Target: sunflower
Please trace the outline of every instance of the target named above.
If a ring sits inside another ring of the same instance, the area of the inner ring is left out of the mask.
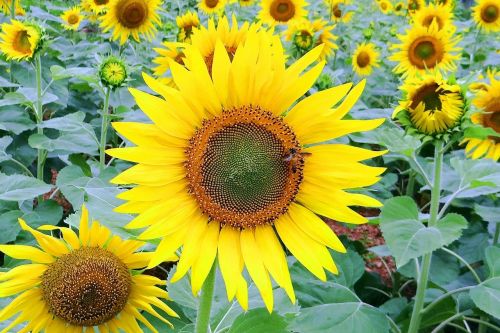
[[[137,269],[145,267],[154,253],[148,252],[136,252],[145,243],[133,240],[124,240],[111,234],[110,230],[94,221],[89,227],[87,210],[83,206],[78,237],[72,229],[47,225],[41,226],[38,230],[59,231],[64,239],[55,238],[33,229],[21,219],[19,221],[22,229],[31,233],[38,242],[39,247],[20,245],[0,245],[0,251],[15,259],[29,260],[33,263],[18,266],[0,275],[0,297],[7,297],[19,294],[12,302],[0,311],[0,321],[4,321],[20,313],[1,333],[8,332],[18,324],[26,323],[21,332],[85,332],[94,331],[93,327],[98,327],[100,332],[117,332],[121,329],[126,332],[143,332],[138,324],[138,320],[153,331],[157,332],[140,311],[145,311],[166,323],[171,324],[151,306],[154,305],[169,315],[177,317],[176,313],[160,300],[168,298],[168,293],[155,285],[164,285],[164,281],[151,276],[141,274]],[[171,254],[171,259],[176,257]]]
[[[405,6],[403,2],[399,2],[394,5],[393,10],[395,14],[401,16],[405,15],[405,10],[404,12]]]
[[[24,16],[26,15],[26,11],[25,10],[22,6],[20,2],[20,0],[16,0],[15,7],[15,15],[18,16]]]
[[[375,45],[372,43],[363,43],[358,46],[353,55],[352,64],[354,72],[360,76],[366,76],[370,75],[374,67],[379,67],[378,61],[379,57],[379,52],[375,49]]]
[[[312,22],[306,19],[302,18],[301,19],[295,20],[288,25],[288,28],[285,33],[285,39],[288,41],[293,41],[293,45],[300,50],[308,50],[312,48],[314,43],[315,35],[315,28]]]
[[[12,4],[11,0],[0,0],[0,12],[3,12],[5,15],[10,16],[12,8],[11,9]],[[15,16],[24,16],[26,13],[22,6],[20,2],[20,0],[15,0],[14,8],[15,14]]]
[[[83,8],[92,12],[95,14],[101,14],[105,12],[107,10],[111,0],[82,0],[82,8]]]
[[[350,21],[353,13],[351,11],[347,11],[345,7],[350,4],[351,0],[324,0],[324,1],[327,5],[329,9],[331,19],[336,22],[343,22],[345,23]]]
[[[400,114],[409,119],[409,125],[425,135],[433,135],[442,134],[455,128],[460,122],[465,110],[465,101],[459,85],[454,84],[450,84],[444,80],[440,73],[436,71],[432,73],[428,73],[422,76],[407,79],[401,88],[405,97],[394,111],[393,118]]]
[[[388,15],[386,14],[390,13],[393,9],[391,2],[387,0],[381,0],[378,4],[380,9],[382,13]]]
[[[392,46],[391,49],[400,49],[389,58],[390,60],[400,62],[393,70],[397,73],[403,73],[404,76],[411,76],[424,73],[428,70],[445,70],[450,71],[456,68],[455,60],[459,59],[460,56],[452,53],[460,50],[455,46],[458,42],[458,38],[452,37],[450,33],[445,30],[440,30],[436,21],[433,21],[429,27],[415,25],[409,30],[407,30],[405,35],[397,35],[402,43]]]
[[[224,10],[226,3],[227,0],[199,0],[198,7],[201,11],[208,15],[217,14],[221,13]]]
[[[474,113],[471,117],[472,122],[491,129],[500,134],[500,80],[497,79],[498,73],[493,72],[489,72],[488,75],[490,83],[484,85],[482,89],[478,89],[475,97],[472,103],[482,112]],[[465,150],[467,155],[475,159],[483,157],[489,158],[498,161],[500,158],[500,137],[495,136],[491,136],[483,140],[476,138],[468,138],[463,141],[468,142]]]
[[[301,18],[307,15],[307,12],[305,8],[308,4],[303,0],[262,0],[261,6],[262,7],[259,13],[259,18],[261,21],[270,25],[282,24],[286,24],[292,20],[296,19]]]
[[[426,5],[424,0],[408,0],[407,5],[407,11],[411,14],[412,14],[419,10]]]
[[[239,0],[238,3],[242,6],[250,6],[254,4],[255,0]]]
[[[500,31],[500,5],[498,1],[492,0],[476,0],[476,6],[473,7],[473,16],[474,20],[478,26],[488,32],[496,32]]]
[[[439,30],[446,29],[452,33],[455,29],[452,23],[453,14],[449,6],[446,6],[429,4],[428,6],[423,7],[414,14],[413,18],[415,23],[428,28],[434,20],[437,24]]]
[[[63,12],[63,13],[60,17],[63,21],[63,25],[64,29],[69,30],[76,30],[78,29],[83,18],[80,7],[75,6],[75,7],[69,9]]]
[[[42,47],[42,29],[33,23],[25,22],[24,23],[13,19],[10,23],[3,23],[1,27],[2,32],[0,35],[0,50],[6,55],[7,59],[11,59],[19,61],[32,59],[37,51]]]
[[[138,105],[154,123],[114,123],[115,130],[139,146],[108,150],[108,155],[138,163],[111,180],[115,184],[138,184],[134,188],[118,196],[128,202],[117,208],[118,212],[138,213],[127,228],[145,228],[139,239],[161,239],[150,265],[155,265],[165,260],[165,254],[182,247],[182,252],[172,281],[178,281],[191,269],[192,293],[197,294],[217,258],[229,300],[236,297],[244,309],[248,307],[248,287],[242,271],[245,267],[261,294],[268,309],[273,307],[271,277],[284,288],[293,303],[295,298],[285,255],[279,238],[296,258],[322,281],[326,279],[325,270],[336,273],[337,269],[326,247],[342,252],[347,251],[335,234],[315,213],[340,221],[364,224],[367,220],[347,206],[380,206],[379,202],[365,195],[345,191],[377,183],[384,168],[365,166],[360,161],[384,154],[341,144],[313,145],[353,132],[370,130],[380,125],[384,120],[342,120],[362,93],[364,81],[352,89],[349,83],[314,94],[296,103],[311,87],[323,70],[325,62],[315,64],[322,50],[322,45],[313,49],[288,68],[280,39],[265,33],[249,32],[244,42],[239,45],[231,60],[222,41],[217,41],[213,58],[212,76],[208,71],[203,54],[194,45],[185,48],[186,68],[172,61],[170,65],[177,89],[168,88],[149,76],[143,75],[149,87],[163,98],[134,89],[130,90]]]
[[[144,35],[150,40],[156,31],[155,24],[161,23],[158,11],[162,0],[111,0],[109,4],[109,8],[105,15],[101,19],[101,25],[105,33],[106,32],[113,29],[112,36],[114,40],[120,40],[121,46],[126,42],[130,35],[138,42],[140,41],[139,34]]]
[[[187,11],[184,15],[176,17],[176,22],[179,30],[177,37],[178,42],[189,42],[192,33],[194,28],[198,27],[200,25],[200,21],[196,12]]]
[[[154,74],[157,76],[161,76],[165,74],[169,70],[170,66],[170,59],[182,65],[184,64],[184,55],[183,50],[186,44],[182,43],[174,42],[169,42],[167,41],[162,44],[165,47],[161,48],[153,48],[159,55],[153,59],[153,63],[158,65],[154,70]]]
[[[335,27],[335,25],[330,25],[325,21],[321,19],[318,19],[313,22],[313,27],[317,34],[317,38],[316,45],[323,45],[323,48],[320,54],[319,60],[326,60],[334,54],[334,50],[339,48],[334,42],[339,38],[333,34],[332,31]]]
[[[455,7],[456,3],[456,0],[434,0],[435,5],[442,6],[448,6],[450,9],[451,10]]]

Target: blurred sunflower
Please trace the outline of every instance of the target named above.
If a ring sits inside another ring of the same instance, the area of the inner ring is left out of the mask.
[[[314,45],[315,33],[314,24],[307,19],[301,18],[302,19],[295,20],[288,25],[288,28],[285,33],[285,39],[288,41],[292,41],[294,46],[298,49],[304,51],[310,50]]]
[[[10,16],[12,8],[11,9],[12,4],[12,0],[0,0],[0,12],[3,12],[6,16]],[[14,12],[15,16],[24,16],[26,13],[22,6],[20,2],[20,0],[15,0],[14,7]]]
[[[200,25],[200,21],[196,12],[189,11],[184,14],[176,18],[176,22],[179,30],[177,37],[178,42],[189,42],[192,33],[194,28],[198,27]]]
[[[380,0],[378,3],[380,9],[383,14],[387,14],[391,12],[393,8],[391,2],[387,0]]]
[[[82,0],[82,5],[81,7],[85,9],[87,8],[92,12],[96,14],[101,14],[105,12],[108,8],[109,3],[110,4],[111,0]]]
[[[107,150],[110,156],[138,163],[112,180],[114,184],[138,184],[134,188],[118,196],[128,202],[117,208],[118,212],[139,213],[127,228],[145,228],[139,239],[161,239],[150,265],[155,265],[165,260],[165,254],[182,247],[182,254],[172,281],[179,281],[191,268],[191,286],[194,294],[198,293],[217,257],[229,300],[236,297],[244,309],[248,307],[248,287],[242,271],[245,267],[261,294],[268,310],[273,309],[273,291],[270,276],[283,287],[293,303],[295,299],[285,254],[279,239],[304,266],[322,281],[326,279],[325,269],[336,274],[337,269],[327,248],[342,252],[347,251],[335,234],[315,213],[340,221],[357,224],[368,221],[348,206],[380,206],[379,202],[363,194],[344,191],[376,183],[385,169],[363,165],[360,161],[384,154],[342,144],[312,145],[354,132],[370,130],[380,125],[384,120],[342,120],[362,93],[364,81],[352,89],[349,83],[314,94],[295,104],[311,87],[323,70],[324,62],[315,64],[323,46],[316,47],[288,68],[280,39],[266,33],[249,31],[245,41],[239,45],[232,59],[221,41],[216,41],[211,78],[203,55],[197,47],[186,46],[186,68],[172,61],[170,65],[177,89],[168,88],[145,74],[143,79],[163,99],[135,89],[130,90],[139,106],[154,123],[114,123],[115,130],[139,146]],[[345,95],[344,102],[336,106]]]
[[[424,73],[428,70],[445,70],[449,71],[456,68],[455,60],[460,56],[452,53],[460,50],[455,46],[458,42],[458,38],[454,37],[445,30],[439,30],[437,22],[433,21],[429,27],[414,25],[411,29],[407,30],[405,35],[397,35],[402,43],[391,46],[391,49],[400,49],[389,58],[390,60],[400,62],[393,70],[397,73],[403,73],[404,76],[411,76]]]
[[[154,51],[158,53],[158,56],[153,59],[153,63],[158,65],[154,70],[154,74],[159,77],[165,74],[169,70],[170,66],[170,61],[172,60],[179,64],[184,65],[184,55],[183,50],[186,44],[182,43],[174,42],[169,42],[167,41],[162,43],[163,48],[154,48]]]
[[[436,5],[447,6],[452,10],[455,6],[456,4],[456,0],[434,0],[434,2]]]
[[[4,23],[1,25],[0,44],[0,50],[7,58],[19,61],[24,60],[31,60],[35,54],[42,46],[42,29],[34,23],[26,22],[21,22],[13,19],[10,23]]]
[[[395,14],[401,16],[405,15],[405,4],[403,2],[399,2],[395,4],[393,10]]]
[[[139,35],[145,35],[147,39],[151,39],[157,30],[155,24],[161,23],[158,13],[161,4],[161,0],[111,0],[109,4],[109,8],[105,15],[101,17],[101,26],[104,32],[112,30],[112,38],[119,41],[122,46],[131,35],[137,42],[141,41]]]
[[[239,0],[238,3],[242,6],[250,6],[254,4],[255,2],[255,0]]]
[[[26,11],[24,9],[21,4],[21,0],[16,0],[15,7],[15,15],[18,16],[24,16],[26,15]]]
[[[19,294],[12,302],[0,311],[0,320],[4,321],[20,313],[2,332],[8,332],[19,324],[27,324],[20,332],[85,332],[94,331],[97,326],[100,332],[117,332],[121,330],[132,333],[143,332],[138,323],[138,320],[154,332],[158,332],[140,312],[144,311],[170,325],[170,323],[152,307],[154,305],[169,315],[177,317],[176,313],[160,299],[168,299],[168,293],[155,285],[162,285],[166,283],[152,276],[144,275],[137,270],[146,266],[153,254],[149,252],[136,252],[145,243],[133,240],[124,240],[111,234],[110,230],[94,221],[89,228],[87,211],[83,206],[78,237],[72,229],[47,225],[41,226],[38,230],[60,231],[63,239],[55,238],[33,229],[20,219],[21,228],[34,236],[38,243],[38,247],[22,245],[0,245],[0,251],[15,259],[29,260],[33,263],[18,266],[0,275],[0,297],[7,297]],[[170,254],[171,259],[175,259],[174,255]]]
[[[82,20],[83,20],[83,16],[81,13],[81,8],[77,6],[74,7],[69,9],[63,12],[63,14],[59,17],[63,20],[63,24],[64,29],[69,30],[78,30]]]
[[[356,49],[353,55],[352,60],[352,65],[354,72],[360,76],[366,76],[370,75],[374,67],[379,67],[378,61],[379,59],[379,53],[373,43],[361,43]]]
[[[221,13],[224,9],[227,0],[199,0],[198,7],[201,11],[208,15]]]
[[[445,28],[451,32],[453,32],[455,29],[452,22],[453,14],[449,6],[437,5],[430,4],[427,6],[425,6],[418,10],[413,17],[415,23],[428,28],[430,27],[432,22],[434,21],[438,24],[438,29],[441,30]]]
[[[307,2],[304,0],[262,0],[261,5],[261,9],[259,13],[259,18],[261,21],[270,25],[285,24],[292,20],[297,19],[303,17],[307,15],[307,11],[305,9]]]
[[[488,72],[489,84],[484,84],[484,86],[476,91],[476,96],[473,101],[473,104],[481,111],[477,113],[474,113],[471,117],[472,122],[491,129],[500,134],[500,80],[497,79],[498,73],[492,71]],[[467,144],[465,151],[470,158],[477,159],[483,157],[489,158],[498,161],[500,158],[500,137],[495,136],[491,136],[483,140],[476,138],[468,138],[463,141],[468,143]]]
[[[408,0],[407,5],[407,11],[411,14],[412,14],[419,10],[426,5],[424,0]]]
[[[336,22],[343,22],[345,23],[350,21],[352,17],[353,13],[350,11],[346,10],[346,6],[350,4],[352,0],[324,0],[328,7],[330,12],[330,19]]]
[[[317,34],[316,46],[323,45],[323,49],[322,50],[319,57],[320,60],[326,60],[334,54],[334,50],[339,48],[338,47],[335,42],[339,38],[333,34],[332,31],[335,27],[335,25],[330,25],[325,21],[321,19],[318,19],[313,22],[313,27]]]
[[[459,85],[455,84],[450,84],[443,79],[438,71],[407,79],[400,89],[402,90],[405,97],[400,103],[393,113],[393,118],[402,112],[403,116],[402,121],[406,118],[409,126],[426,135],[431,135],[442,134],[455,128],[460,122],[465,110],[465,101]]]
[[[496,32],[500,31],[500,3],[495,0],[476,0],[476,6],[473,7],[473,16],[474,20],[478,26],[488,32]]]

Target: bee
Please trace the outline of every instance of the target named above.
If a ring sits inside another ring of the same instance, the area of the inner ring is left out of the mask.
[[[302,166],[304,162],[304,157],[309,156],[312,154],[308,152],[298,152],[298,150],[294,148],[289,148],[287,152],[283,158],[283,162],[284,161],[289,163],[290,170],[294,173],[296,173],[299,166]]]

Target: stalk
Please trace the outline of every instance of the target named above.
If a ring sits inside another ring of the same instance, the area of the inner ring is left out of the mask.
[[[432,254],[433,252],[423,255],[421,272],[419,276],[417,290],[415,298],[415,302],[412,314],[408,333],[417,333],[420,325],[424,303],[424,298],[429,276]],[[437,141],[435,145],[435,151],[434,178],[431,193],[431,199],[430,214],[428,226],[434,226],[437,222],[439,208],[442,165],[443,161],[443,141]]]
[[[100,155],[99,163],[100,161],[100,168],[102,171],[105,167],[105,150],[107,139],[107,132],[109,124],[109,102],[111,91],[111,87],[106,88],[104,104],[102,112],[101,127],[100,145],[99,149]]]
[[[210,332],[209,327],[212,302],[214,292],[215,278],[215,266],[216,268],[215,261],[204,283],[202,288],[201,293],[199,304],[197,312],[197,316],[195,329],[195,333],[206,333]]]
[[[35,113],[37,124],[37,134],[43,135],[43,128],[40,126],[43,121],[43,113],[42,90],[42,73],[41,56],[38,52],[35,57],[35,68],[36,86],[37,98],[35,108]],[[37,152],[37,179],[44,181],[44,166],[47,152],[43,149],[39,148]]]

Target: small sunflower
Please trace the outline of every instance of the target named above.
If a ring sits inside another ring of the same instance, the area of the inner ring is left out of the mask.
[[[108,10],[105,15],[101,17],[101,25],[105,33],[112,29],[112,38],[119,41],[122,46],[131,35],[137,42],[141,41],[139,35],[144,35],[147,39],[151,39],[157,30],[155,26],[161,23],[158,11],[162,0],[111,0],[109,4]]]
[[[288,28],[285,33],[285,39],[288,41],[292,41],[294,46],[298,49],[304,51],[310,50],[314,45],[315,33],[316,32],[313,23],[306,19],[302,18],[301,19],[295,20],[288,25]]]
[[[407,9],[408,13],[412,14],[416,12],[425,6],[425,0],[408,0],[407,5]]]
[[[403,73],[404,76],[412,76],[424,73],[428,70],[443,70],[450,71],[456,68],[455,60],[459,59],[459,55],[453,53],[460,50],[456,45],[458,43],[458,39],[445,30],[440,30],[436,21],[433,21],[429,27],[414,25],[411,29],[407,30],[405,35],[398,35],[398,39],[403,43],[391,46],[391,49],[400,49],[390,57],[390,60],[400,62],[393,70],[397,73]]]
[[[391,2],[387,0],[380,0],[378,3],[380,9],[382,13],[387,15],[388,14],[393,10],[393,7]]]
[[[432,136],[443,134],[452,130],[457,127],[460,123],[465,111],[465,101],[459,85],[449,83],[444,80],[439,72],[434,72],[417,77],[407,79],[400,89],[402,90],[405,97],[400,103],[393,113],[393,117],[398,116],[407,127],[412,128],[425,135]]]
[[[81,13],[81,8],[76,6],[74,7],[69,9],[63,12],[63,13],[60,17],[63,21],[63,25],[64,29],[69,30],[78,30],[82,20],[83,20],[83,16]]]
[[[475,113],[471,116],[472,122],[494,130],[496,132],[500,134],[500,80],[497,79],[498,73],[492,72],[488,72],[489,84],[484,84],[482,89],[477,89],[476,96],[472,102],[481,112]],[[465,149],[468,156],[474,159],[484,157],[492,159],[496,161],[500,160],[500,137],[492,136],[483,140],[476,138],[468,138],[463,141],[468,143]]]
[[[180,42],[189,42],[194,28],[198,27],[200,25],[200,21],[198,16],[196,12],[189,11],[184,14],[176,18],[176,22],[179,29],[177,36],[177,40]]]
[[[453,14],[449,6],[437,5],[430,4],[427,6],[425,6],[418,10],[413,17],[415,23],[425,27],[429,28],[434,20],[436,22],[439,30],[446,29],[451,32],[450,33],[454,31],[454,27],[452,22]]]
[[[346,6],[350,4],[352,0],[324,0],[325,4],[328,6],[330,14],[330,18],[335,22],[345,22],[343,23],[349,22],[352,18],[353,12],[346,9]]]
[[[395,4],[393,10],[396,15],[403,16],[405,15],[405,4],[403,2],[399,2]]]
[[[171,281],[178,281],[190,270],[192,292],[197,295],[215,261],[219,263],[229,301],[236,297],[245,310],[248,305],[248,285],[243,273],[245,267],[261,294],[268,310],[273,309],[273,289],[270,276],[282,287],[294,303],[295,298],[285,254],[279,239],[303,265],[322,281],[326,279],[325,269],[336,274],[337,269],[327,248],[342,252],[347,251],[335,234],[315,213],[337,220],[355,224],[367,222],[365,218],[351,210],[348,206],[380,206],[379,202],[365,195],[345,191],[375,184],[385,169],[363,165],[360,161],[384,154],[342,144],[313,145],[354,132],[370,130],[380,125],[384,120],[347,120],[343,119],[359,97],[365,85],[364,81],[352,89],[350,83],[322,91],[295,102],[309,90],[323,70],[325,62],[316,63],[323,46],[316,47],[288,68],[279,37],[252,30],[238,47],[231,60],[220,39],[216,44],[211,75],[207,68],[205,58],[198,48],[188,45],[185,50],[186,68],[171,61],[172,74],[177,88],[168,88],[145,74],[146,84],[162,98],[134,89],[130,90],[139,106],[151,120],[152,124],[128,123],[114,123],[115,130],[139,146],[108,150],[108,155],[138,163],[110,181],[116,184],[138,184],[134,188],[120,195],[127,203],[117,208],[118,212],[139,213],[127,228],[146,228],[138,239],[161,239],[150,265],[164,261],[165,254],[182,247],[181,257]]]
[[[263,22],[268,24],[268,25],[285,24],[295,19],[301,18],[306,16],[307,12],[305,8],[307,6],[307,2],[304,0],[262,0],[261,7],[259,14],[259,19]]]
[[[356,49],[352,58],[352,65],[354,72],[360,76],[366,76],[370,75],[374,67],[379,67],[378,61],[379,59],[379,53],[373,43],[362,43]]]
[[[92,12],[95,14],[101,14],[107,11],[109,5],[111,1],[112,0],[82,0],[82,8],[83,8]]]
[[[159,77],[163,75],[169,70],[170,66],[170,61],[172,60],[179,64],[184,65],[184,55],[183,50],[186,45],[187,44],[175,42],[169,42],[167,41],[162,43],[163,47],[161,48],[154,48],[154,51],[158,53],[158,56],[153,59],[153,63],[158,65],[154,70],[154,74]]]
[[[22,245],[0,245],[0,251],[15,259],[29,260],[33,263],[18,266],[0,275],[0,297],[18,296],[8,305],[0,311],[0,322],[19,314],[2,332],[10,332],[13,328],[22,323],[26,325],[20,332],[88,332],[97,327],[100,332],[117,332],[121,330],[128,333],[144,332],[139,326],[138,320],[154,332],[158,332],[140,312],[144,311],[166,323],[172,325],[152,307],[155,306],[171,316],[177,317],[176,313],[160,299],[168,299],[168,293],[155,285],[166,284],[156,277],[141,274],[137,269],[144,268],[152,257],[152,252],[135,252],[146,243],[133,240],[123,240],[117,236],[112,235],[110,230],[95,221],[89,227],[87,210],[83,206],[78,236],[72,229],[47,225],[41,226],[38,230],[59,231],[62,235],[62,239],[53,237],[31,228],[21,218],[19,221],[22,229],[32,234],[38,243],[38,247]],[[176,257],[170,253],[171,259]]]
[[[208,15],[217,14],[221,13],[224,10],[227,0],[199,0],[198,7],[201,11]]]
[[[339,48],[335,42],[339,38],[333,34],[332,31],[335,27],[335,25],[331,25],[327,22],[321,19],[318,19],[313,22],[313,27],[317,34],[316,46],[319,45],[323,45],[323,48],[320,54],[319,59],[321,60],[325,60],[329,58],[334,54],[334,50]]]
[[[12,4],[11,0],[0,0],[0,12],[3,12],[6,16],[10,16],[12,8],[11,9]],[[20,0],[15,0],[14,8],[15,16],[24,16],[26,13],[20,2]]]
[[[456,0],[434,0],[435,5],[442,6],[446,6],[450,8],[451,11],[455,6],[456,4]]]
[[[26,15],[26,11],[25,10],[22,6],[21,4],[21,0],[16,0],[15,9],[15,15],[18,16],[24,16]]]
[[[6,55],[7,59],[11,59],[19,61],[24,60],[31,60],[37,51],[42,47],[43,37],[43,31],[38,25],[28,22],[21,22],[13,19],[10,23],[3,23],[1,27],[0,42],[0,51]]]
[[[121,86],[127,81],[128,75],[127,67],[123,60],[118,58],[114,56],[110,56],[104,60],[100,66],[99,71],[99,77],[102,83],[105,87],[109,87],[115,89]]]
[[[473,16],[474,20],[478,26],[488,32],[496,32],[500,31],[500,3],[495,0],[476,0],[476,6],[473,7]]]

